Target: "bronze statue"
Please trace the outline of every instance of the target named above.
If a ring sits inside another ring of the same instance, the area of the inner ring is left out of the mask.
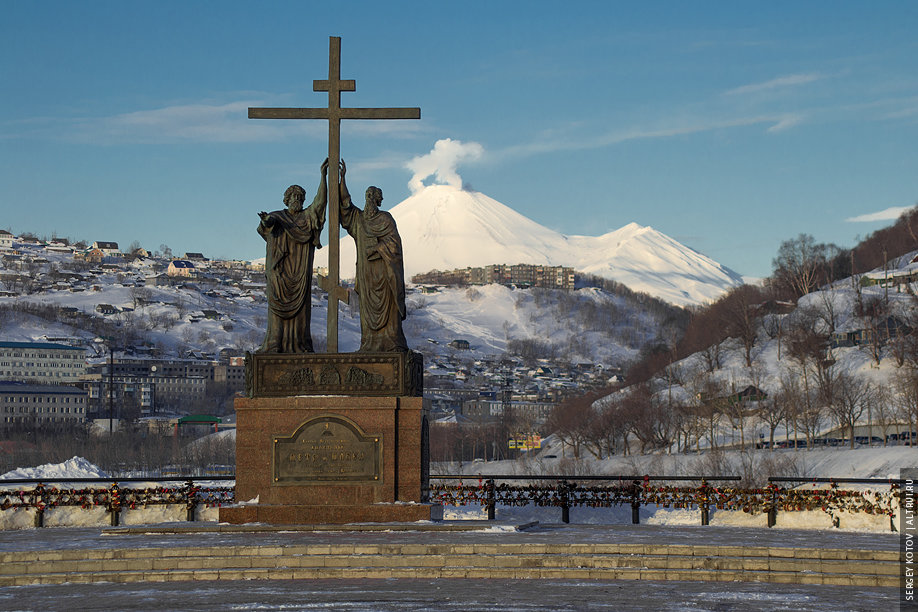
[[[268,316],[266,337],[258,353],[296,353],[313,352],[310,329],[312,272],[315,248],[321,248],[320,235],[325,222],[327,202],[327,182],[328,158],[321,165],[320,184],[312,204],[304,210],[305,190],[299,185],[291,185],[284,194],[285,210],[258,213],[261,220],[257,231],[266,241],[265,273],[267,282]]]
[[[355,240],[357,253],[355,290],[359,297],[359,307],[361,327],[361,344],[358,352],[407,352],[408,348],[401,322],[406,318],[405,291],[402,245],[395,221],[389,212],[378,210],[383,198],[381,190],[373,185],[366,190],[366,207],[362,210],[353,205],[345,182],[346,166],[343,159],[340,163],[340,223]]]

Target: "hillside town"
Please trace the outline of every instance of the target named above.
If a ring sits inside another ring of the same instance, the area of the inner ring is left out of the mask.
[[[175,257],[165,244],[153,253],[135,244],[124,250],[114,241],[75,242],[57,238],[47,239],[0,230],[0,424],[7,431],[30,431],[32,435],[92,425],[99,434],[126,427],[176,435],[183,418],[207,416],[217,428],[233,427],[232,399],[245,389],[244,353],[260,344],[266,307],[263,262],[213,260],[193,251]],[[504,420],[512,411],[525,433],[539,433],[552,410],[568,395],[621,380],[622,366],[568,359],[479,351],[474,337],[425,337],[415,349],[425,355],[424,395],[433,421],[487,423]],[[428,297],[443,290],[446,283],[417,281],[408,293]],[[573,290],[573,270],[555,270],[558,289]],[[507,269],[503,284],[513,288],[530,286],[509,274],[510,266],[494,266],[496,270]],[[313,305],[321,304],[325,296],[314,286]],[[512,266],[517,270],[536,266]]]
[[[809,287],[794,300],[764,300],[760,289],[735,290],[703,326],[711,332],[709,344],[643,378],[640,364],[625,376],[628,366],[650,358],[682,330],[662,323],[687,316],[682,310],[613,286],[617,295],[568,268],[519,264],[460,269],[415,276],[407,291],[410,316],[405,328],[414,349],[424,355],[424,400],[430,416],[434,456],[443,460],[502,459],[540,448],[541,437],[554,433],[579,454],[603,455],[619,452],[684,452],[703,449],[898,442],[914,421],[907,387],[915,325],[912,292],[918,257],[914,251],[877,270]],[[233,399],[245,391],[245,354],[261,345],[266,307],[263,263],[213,260],[192,251],[176,257],[165,244],[153,253],[135,244],[123,251],[116,242],[77,243],[0,231],[0,426],[36,438],[43,432],[86,426],[100,435],[122,429],[167,435],[196,434],[234,427]],[[344,343],[360,334],[354,304],[340,310]],[[837,407],[842,382],[855,379],[867,382],[845,411]],[[311,298],[317,312],[328,298],[314,285]],[[468,318],[482,316],[476,328]],[[313,324],[321,330],[321,311]],[[668,354],[681,350],[670,343]],[[325,341],[317,334],[318,351]]]

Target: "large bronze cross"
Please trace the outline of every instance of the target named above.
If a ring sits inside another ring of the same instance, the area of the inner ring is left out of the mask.
[[[317,92],[328,92],[328,108],[248,108],[248,117],[266,119],[327,119],[329,127],[328,208],[329,247],[328,266],[328,277],[319,279],[320,285],[328,294],[327,341],[327,352],[338,353],[338,301],[348,301],[348,291],[340,285],[339,252],[339,198],[340,123],[342,119],[420,119],[420,108],[341,108],[339,94],[343,91],[356,91],[355,80],[340,80],[340,37],[330,37],[328,80],[314,80],[313,90]]]

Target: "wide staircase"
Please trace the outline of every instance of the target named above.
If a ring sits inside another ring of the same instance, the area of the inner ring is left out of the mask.
[[[363,578],[468,578],[614,580],[752,581],[762,582],[896,587],[899,583],[899,553],[895,551],[695,545],[495,543],[491,544],[332,544],[245,546],[102,548],[10,552],[0,553],[0,586],[100,582],[151,582],[207,580],[265,580]]]

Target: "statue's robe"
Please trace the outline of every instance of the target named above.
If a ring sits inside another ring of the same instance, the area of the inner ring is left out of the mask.
[[[292,213],[287,210],[273,211],[267,216],[275,222],[269,226],[263,219],[258,228],[258,232],[266,241],[266,253],[265,272],[267,283],[268,315],[267,334],[259,352],[280,353],[294,353],[313,352],[310,328],[312,271],[315,248],[321,248],[320,234],[325,222],[325,202],[317,199],[312,205],[300,212]]]
[[[361,336],[360,352],[380,352],[409,351],[401,322],[406,318],[405,291],[402,246],[395,222],[390,213],[379,210],[368,212],[353,206],[348,195],[341,202],[340,223],[355,240],[357,256],[355,290],[359,297]]]

